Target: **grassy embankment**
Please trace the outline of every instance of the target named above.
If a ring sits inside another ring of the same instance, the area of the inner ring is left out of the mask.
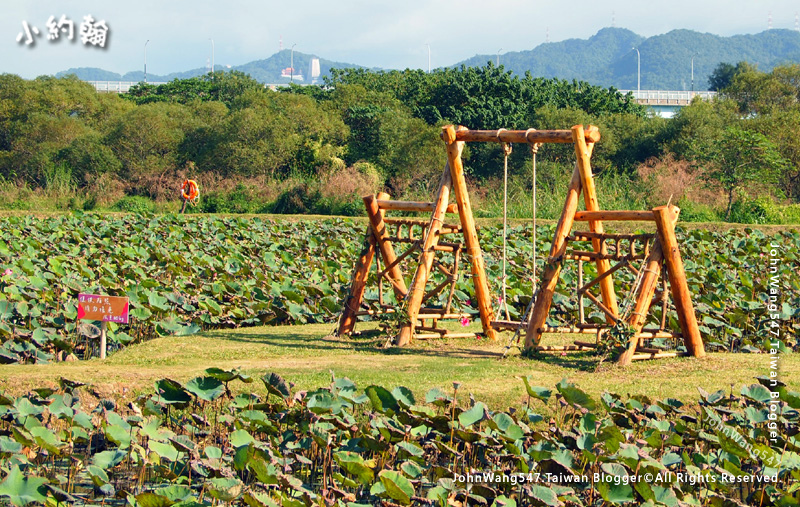
[[[595,398],[606,390],[622,394],[638,394],[656,398],[672,397],[691,403],[698,399],[697,386],[710,392],[720,389],[738,392],[741,387],[755,382],[754,377],[769,374],[769,356],[761,354],[736,354],[714,353],[703,359],[683,358],[637,362],[625,369],[588,353],[543,355],[536,359],[523,359],[513,347],[508,358],[502,359],[502,352],[510,337],[507,333],[496,343],[472,339],[457,339],[419,342],[402,349],[380,349],[386,337],[379,334],[351,339],[329,337],[330,324],[251,328],[206,332],[195,336],[159,338],[129,347],[112,355],[108,359],[40,365],[0,365],[0,389],[18,395],[36,387],[55,386],[61,376],[91,384],[89,392],[101,397],[125,400],[144,392],[151,393],[154,381],[168,376],[182,382],[203,374],[204,369],[213,366],[229,369],[238,367],[255,377],[274,371],[296,384],[296,390],[324,387],[330,383],[331,373],[349,377],[362,389],[374,383],[388,387],[403,385],[422,395],[433,386],[451,391],[453,380],[463,383],[459,393],[472,393],[495,409],[517,406],[525,396],[523,382],[513,377],[531,375],[537,385],[551,387],[566,376]],[[780,360],[781,379],[793,390],[800,390],[800,355],[785,355]],[[573,338],[562,335],[545,337],[545,344],[565,343]],[[238,384],[240,390],[264,391],[263,385],[258,382],[250,385]]]

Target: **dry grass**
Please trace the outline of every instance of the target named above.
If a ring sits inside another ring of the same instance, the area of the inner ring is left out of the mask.
[[[713,190],[708,187],[701,177],[699,169],[693,167],[691,162],[683,159],[676,160],[673,154],[670,153],[660,158],[653,157],[637,167],[637,172],[643,182],[642,187],[648,190],[647,200],[654,206],[664,204],[671,199],[674,204],[684,198],[690,198],[693,202],[714,207],[725,205],[725,196],[718,190]]]

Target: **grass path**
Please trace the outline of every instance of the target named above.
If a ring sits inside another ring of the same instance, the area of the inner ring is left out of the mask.
[[[682,358],[637,362],[625,369],[606,362],[598,366],[598,358],[590,354],[545,355],[533,360],[521,358],[515,348],[507,359],[500,359],[508,334],[496,344],[470,339],[422,342],[406,348],[385,350],[378,347],[385,337],[378,336],[341,339],[326,336],[331,325],[307,325],[303,326],[266,327],[206,332],[196,336],[160,338],[129,347],[112,355],[108,359],[38,365],[0,365],[0,390],[18,395],[37,387],[55,386],[59,376],[92,384],[91,392],[103,397],[129,399],[140,393],[151,393],[154,381],[168,376],[182,382],[203,374],[204,369],[213,366],[227,369],[237,367],[256,377],[268,371],[276,372],[295,384],[295,389],[312,389],[329,385],[332,371],[338,376],[347,376],[363,388],[373,383],[389,387],[404,385],[420,396],[433,386],[451,391],[453,381],[462,382],[461,392],[473,394],[495,408],[516,407],[525,396],[523,383],[514,376],[531,375],[537,385],[551,387],[565,376],[596,398],[605,390],[625,394],[641,394],[656,398],[673,397],[689,403],[697,400],[697,386],[711,392],[719,389],[740,391],[742,385],[753,383],[755,375],[769,375],[769,356],[761,354],[735,354],[713,353],[704,359]],[[800,355],[789,355],[781,358],[780,377],[793,390],[800,391]],[[248,385],[238,384],[240,390],[264,391],[261,382]],[[558,343],[558,339],[545,337],[548,344]]]

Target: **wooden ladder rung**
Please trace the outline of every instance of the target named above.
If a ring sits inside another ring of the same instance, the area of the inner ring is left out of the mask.
[[[548,352],[552,351],[555,352],[559,351],[563,352],[574,351],[576,352],[585,350],[585,346],[575,345],[564,345],[560,346],[538,346],[534,349],[540,352]]]
[[[421,202],[405,201],[382,199],[376,199],[379,209],[388,210],[424,212],[432,212],[435,208],[435,203],[431,202]],[[457,205],[453,203],[447,206],[446,211],[448,213],[457,213]]]
[[[639,360],[658,359],[663,358],[680,357],[684,357],[692,355],[686,352],[661,352],[659,353],[640,353],[634,354],[631,358],[632,361]]]
[[[436,333],[443,336],[447,334],[449,332],[445,329],[442,329],[433,327],[419,326],[415,326],[415,331],[422,331],[432,333]]]
[[[447,338],[469,338],[476,337],[479,333],[455,333],[449,332],[443,335],[431,333],[432,334],[415,334],[413,339],[420,340],[428,339]]]
[[[505,321],[497,320],[490,323],[491,327],[497,331],[516,330],[519,328],[527,328],[527,322],[511,321]]]
[[[451,253],[462,248],[462,245],[457,243],[440,242],[433,246],[434,250],[438,251],[449,252]],[[390,237],[386,238],[393,242],[411,244],[420,242],[416,239],[405,238],[401,237]]]
[[[466,313],[452,313],[448,314],[438,313],[421,313],[417,315],[417,319],[422,320],[453,320],[465,318],[472,318],[473,315]]]
[[[426,229],[430,224],[430,220],[425,220],[405,218],[398,218],[388,217],[384,219],[384,223],[391,225],[397,225],[418,226]],[[443,223],[440,227],[444,230],[448,230],[452,233],[459,232],[461,231],[461,225]]]

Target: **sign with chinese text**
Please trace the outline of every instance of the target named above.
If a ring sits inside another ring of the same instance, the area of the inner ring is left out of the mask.
[[[104,49],[110,32],[108,25],[105,20],[97,20],[89,13],[83,17],[83,21],[79,28],[80,39],[83,45],[90,45]],[[60,41],[62,33],[70,41],[74,42],[75,30],[75,23],[64,14],[57,20],[52,14],[45,24],[48,30],[47,37],[51,43]],[[22,24],[23,30],[15,37],[18,43],[31,47],[35,46],[36,38],[42,35],[39,29],[24,20]]]
[[[79,294],[78,309],[78,319],[120,323],[129,323],[129,300],[127,297],[121,297],[87,294]]]

